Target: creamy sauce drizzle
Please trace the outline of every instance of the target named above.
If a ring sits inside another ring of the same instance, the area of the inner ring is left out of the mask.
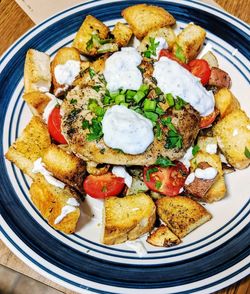
[[[137,253],[139,257],[143,257],[147,255],[147,251],[145,247],[144,248],[144,244],[140,241],[126,241],[125,244],[132,249]]]
[[[124,47],[120,51],[113,54],[106,60],[105,65],[104,76],[107,82],[107,88],[110,92],[114,92],[120,89],[125,89],[138,90],[142,83],[142,75],[140,71],[137,66],[141,63],[142,58],[135,48],[131,47]]]
[[[55,218],[54,224],[58,224],[70,213],[76,210],[76,207],[80,206],[79,205],[78,201],[74,198],[69,198],[66,203],[69,205],[66,205],[62,208],[61,213],[56,219]]]
[[[51,99],[50,102],[49,102],[44,110],[43,115],[43,119],[47,124],[48,122],[48,120],[51,113],[55,107],[55,106],[59,104],[60,106],[62,103],[62,101],[61,100],[56,98],[53,94],[49,93],[46,93],[47,96]]]
[[[139,114],[134,111],[127,108],[123,106],[116,105],[107,110],[102,121],[102,128],[104,135],[103,139],[106,145],[112,148],[121,150],[125,153],[130,154],[140,154],[144,152],[147,148],[154,140],[153,125],[151,121]]]
[[[176,62],[169,59],[165,57],[161,57],[159,61],[154,63],[154,69],[153,76],[157,81],[158,86],[165,94],[170,93],[174,96],[178,96],[180,97],[191,105],[199,112],[201,116],[206,116],[210,114],[214,111],[214,104],[215,106],[214,97],[212,91],[208,91],[204,88],[200,82],[200,80],[195,77],[188,71]]]
[[[56,66],[54,72],[56,80],[60,85],[71,85],[80,71],[80,62],[75,60],[69,60],[64,64],[60,64]]]

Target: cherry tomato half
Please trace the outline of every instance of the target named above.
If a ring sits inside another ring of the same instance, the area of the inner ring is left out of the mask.
[[[215,110],[209,115],[204,117],[201,117],[199,128],[200,126],[200,130],[201,129],[209,127],[214,121],[216,118],[218,114],[218,112],[219,111]]]
[[[165,167],[152,166],[144,168],[144,181],[148,188],[153,191],[169,196],[175,196],[179,194],[181,189],[184,185],[188,172],[187,168],[180,162],[175,162],[175,166]]]
[[[190,70],[188,64],[186,64],[181,61],[175,56],[174,55],[174,54],[167,49],[162,49],[160,52],[159,58],[163,57],[163,56],[168,58],[177,62],[183,67],[188,70]]]
[[[48,129],[50,134],[53,138],[55,140],[59,143],[63,144],[67,144],[67,142],[61,132],[61,120],[60,109],[59,107],[55,107],[52,111],[49,117],[48,122]]]
[[[124,180],[124,178],[118,177],[111,173],[110,173],[105,174],[100,176],[97,176],[89,175],[84,181],[83,185],[85,192],[89,195],[94,198],[105,198],[111,196],[115,196],[119,194],[123,189],[125,185]]]
[[[195,76],[199,78],[200,78],[202,85],[206,85],[208,82],[210,77],[211,71],[207,61],[202,59],[196,59],[194,60],[193,60],[188,63],[190,70],[191,73]]]

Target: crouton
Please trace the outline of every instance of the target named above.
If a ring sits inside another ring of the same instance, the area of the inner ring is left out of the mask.
[[[199,151],[191,161],[191,171],[193,171],[197,168],[198,164],[202,162],[206,162],[212,167],[216,168],[217,172],[218,170],[218,176],[217,174],[216,180],[203,198],[202,200],[210,203],[222,199],[226,194],[226,188],[222,167],[220,156],[216,154],[210,154],[206,152],[200,151]]]
[[[165,247],[170,247],[176,245],[178,245],[181,241],[167,226],[163,225],[162,225],[154,231],[148,236],[146,241],[149,243],[154,246]]]
[[[139,4],[137,5],[131,6],[127,8],[122,11],[122,15],[131,27],[134,34],[139,40],[143,39],[147,34],[150,30],[154,29],[168,26],[172,25],[176,23],[176,21],[172,15],[164,9],[160,7],[151,5],[143,4]]]
[[[246,148],[250,151],[250,119],[243,110],[238,109],[233,111],[217,123],[213,128],[213,133],[216,137],[220,148],[222,152],[225,156],[228,162],[233,166],[238,169],[243,169],[247,167],[250,163],[250,159],[246,155]]]
[[[129,42],[133,34],[131,29],[126,25],[120,22],[117,22],[115,26],[111,33],[112,33],[113,37],[114,36],[116,44],[118,44],[119,47],[126,47]]]
[[[196,57],[198,54],[203,45],[206,36],[206,32],[204,29],[197,25],[190,23],[177,35],[176,42],[174,46],[173,47],[173,53],[176,55],[180,54],[180,50],[183,57],[184,55],[185,62],[188,62]]]
[[[98,52],[98,50],[101,45],[99,41],[100,39],[102,40],[107,38],[109,33],[109,28],[99,20],[94,17],[90,15],[87,15],[85,19],[77,33],[75,38],[73,42],[73,47],[77,49],[82,53],[87,55],[92,56],[96,55]],[[92,39],[95,38],[95,40]]]
[[[25,61],[24,70],[24,87],[25,93],[33,92],[34,91],[49,92],[51,85],[50,59],[49,55],[45,53],[38,51],[34,49],[29,49],[27,52]]]
[[[221,88],[215,95],[215,105],[218,110],[219,110],[221,118],[225,117],[226,115],[230,113],[234,110],[239,109],[240,107],[239,101],[237,99],[232,93],[229,89],[225,88]]]
[[[166,42],[168,45],[168,49],[171,50],[175,42],[176,38],[176,36],[172,28],[170,27],[162,27],[164,28],[159,28],[151,30],[143,39],[140,44],[138,48],[139,51],[141,52],[145,52],[147,49],[147,44],[148,46],[150,42],[150,38],[153,38],[160,37],[164,38]]]
[[[44,93],[37,91],[33,91],[35,92],[30,92],[23,95],[23,99],[25,100],[28,105],[33,115],[39,116],[42,117],[43,112],[50,100],[49,96],[48,96]]]
[[[189,198],[184,196],[180,196],[170,197],[166,196],[156,201],[157,211],[160,218],[170,229],[170,230],[180,238],[184,237],[193,230],[211,219],[211,214],[201,205],[195,201]]]
[[[143,193],[139,193],[135,195],[130,195],[123,198],[115,197],[109,197],[105,199],[104,206],[105,209],[104,214],[104,232],[103,243],[109,245],[117,244],[122,243],[128,240],[134,240],[146,233],[150,231],[153,227],[155,222],[156,216],[155,210],[155,205],[152,199],[147,195]]]
[[[43,152],[42,160],[45,165],[47,170],[51,172],[55,177],[67,184],[77,189],[78,191],[83,192],[83,182],[86,171],[86,163],[74,155],[70,154],[63,150],[59,147],[53,144],[52,144]]]
[[[78,50],[72,47],[71,48],[67,47],[65,47],[58,50],[51,64],[52,81],[53,85],[53,91],[55,95],[55,96],[59,96],[63,95],[70,85],[61,84],[56,78],[55,73],[55,69],[58,65],[62,65],[66,63],[68,61],[74,61],[79,62],[79,73],[80,71],[80,54]]]
[[[26,174],[27,174],[34,179],[34,175],[32,172],[33,166],[33,162],[42,156],[44,150],[50,146],[51,141],[47,126],[42,120],[42,119],[37,116],[33,116],[31,120],[24,130],[20,136],[10,147],[5,156],[9,160],[12,162]]]
[[[77,206],[73,206],[71,201],[69,199],[73,198],[73,200],[78,199],[78,195],[74,191],[69,189],[67,186],[63,189],[54,186],[50,184],[41,175],[36,177],[30,188],[31,199],[40,212],[44,219],[46,219],[50,225],[54,228],[67,234],[70,234],[75,232],[77,222],[79,218],[80,214],[80,210]],[[61,215],[63,207],[71,206],[72,211],[68,214],[60,221],[59,216]]]

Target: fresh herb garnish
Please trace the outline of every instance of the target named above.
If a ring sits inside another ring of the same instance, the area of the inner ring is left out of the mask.
[[[77,99],[71,99],[70,102],[70,104],[76,104],[77,103]]]
[[[181,62],[186,63],[186,58],[184,54],[183,50],[177,43],[176,46],[177,44],[177,49],[175,53],[175,55]]]
[[[181,98],[178,96],[177,95],[175,102],[175,109],[178,110],[182,109],[187,103]]]
[[[91,122],[91,125],[89,125],[89,130],[90,132],[91,133],[87,134],[87,141],[91,141],[98,140],[103,136],[102,127],[101,123],[95,118],[93,118]]]
[[[157,140],[162,140],[162,130],[159,123],[157,121],[156,126],[156,132],[155,133]]]
[[[146,180],[147,182],[150,181],[150,176],[153,172],[154,173],[158,171],[158,168],[154,167],[155,168],[151,168],[147,170],[146,175]]]
[[[161,187],[162,186],[162,182],[160,181],[156,181],[155,186],[155,188],[159,190]]]
[[[84,129],[84,130],[89,128],[90,124],[89,121],[85,120],[83,120],[82,123],[82,129]]]
[[[147,46],[147,50],[143,53],[145,57],[150,58],[152,56],[156,56],[156,52],[157,46],[158,46],[160,42],[155,43],[155,38],[149,37],[149,44]]]
[[[178,133],[176,129],[172,123],[172,121],[171,117],[166,117],[161,119],[162,124],[167,126],[169,130],[168,131],[167,136],[166,143],[165,147],[168,149],[176,148],[180,149],[182,146],[183,141],[182,136]]]
[[[245,152],[244,153],[247,158],[250,159],[250,152],[248,148],[246,146],[245,148]]]
[[[96,85],[91,87],[97,92],[99,92],[101,87],[100,85]]]
[[[89,68],[89,73],[91,80],[96,74],[93,68]]]
[[[86,45],[87,52],[88,51],[90,51],[93,47],[98,48],[105,44],[113,42],[114,40],[113,38],[105,39],[100,39],[100,38],[97,34],[93,34],[89,40],[88,41]]]
[[[201,148],[197,145],[195,145],[194,147],[193,145],[192,151],[192,155],[195,156],[198,152],[200,149]]]
[[[169,158],[165,157],[159,156],[156,161],[155,164],[159,166],[164,167],[175,166],[175,165]]]

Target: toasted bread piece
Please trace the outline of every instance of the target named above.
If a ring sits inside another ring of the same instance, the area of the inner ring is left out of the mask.
[[[5,156],[9,160],[12,162],[26,174],[27,174],[34,179],[34,175],[32,172],[33,166],[33,162],[42,156],[44,150],[50,146],[51,141],[47,126],[42,120],[39,116],[33,116],[31,120],[24,130],[20,136],[10,147]]]
[[[155,205],[152,199],[147,195],[143,193],[139,193],[135,195],[130,195],[123,198],[115,197],[109,197],[105,199],[104,208],[105,206],[104,217],[104,230],[103,243],[109,245],[117,244],[122,243],[128,240],[134,240],[146,233],[150,231],[153,227],[155,222],[156,216],[156,212]]]
[[[127,8],[122,11],[122,15],[131,27],[134,34],[139,40],[146,36],[149,31],[153,29],[169,26],[175,24],[176,22],[175,18],[168,12],[164,9],[160,7],[152,5],[142,4],[131,6]]]
[[[34,49],[29,49],[27,52],[25,61],[24,70],[24,87],[25,93],[33,92],[34,91],[49,92],[51,85],[50,61],[50,56],[45,53],[38,51]]]
[[[191,161],[191,171],[194,171],[199,163],[204,162],[206,162],[211,166],[217,169],[218,173],[216,180],[203,198],[203,201],[209,202],[209,203],[220,200],[221,199],[226,196],[226,191],[227,191],[223,174],[222,166],[220,156],[216,154],[210,154],[206,152],[200,151],[199,151]]]
[[[131,29],[131,28],[124,24],[120,22],[117,22],[114,28],[111,33],[115,37],[115,41],[118,45],[120,47],[126,47],[129,42],[131,38],[133,33]]]
[[[35,92],[30,92],[23,95],[23,98],[27,103],[33,115],[40,116],[42,117],[43,112],[50,100],[49,96],[48,96],[44,93],[37,91],[33,91]]]
[[[219,110],[221,118],[225,117],[226,115],[230,113],[234,110],[239,109],[240,107],[239,101],[237,99],[228,88],[222,88],[214,95],[215,99],[215,105],[218,110]]]
[[[146,241],[152,245],[154,246],[165,247],[170,247],[176,245],[177,245],[181,242],[180,238],[173,233],[167,226],[163,225],[162,225],[154,231],[148,236]]]
[[[84,176],[86,172],[86,166],[85,162],[74,155],[68,153],[59,147],[53,144],[52,144],[43,152],[42,160],[45,165],[47,170],[51,172],[55,177],[80,191],[83,192],[83,184]]]
[[[80,54],[78,50],[72,47],[65,47],[58,50],[51,64],[52,81],[53,85],[53,91],[55,96],[59,96],[63,95],[70,85],[60,84],[57,80],[55,74],[55,70],[56,66],[65,64],[68,61],[78,61],[80,66]]]
[[[190,23],[178,34],[176,39],[176,43],[173,48],[173,52],[176,56],[177,50],[181,50],[185,58],[186,62],[188,62],[196,57],[198,54],[203,45],[206,36],[206,32],[204,29],[197,25]]]
[[[217,141],[216,137],[212,137],[200,136],[198,138],[197,144],[199,147],[201,152],[202,151],[210,154],[214,154],[217,153]]]
[[[78,195],[72,190],[66,186],[63,190],[50,184],[45,180],[43,176],[37,175],[35,179],[30,188],[30,192],[31,198],[33,202],[40,212],[41,214],[48,222],[52,227],[67,234],[74,233],[78,219],[80,215],[80,209],[77,207],[71,212],[64,217],[59,223],[55,224],[55,219],[62,213],[62,208],[68,205],[67,201],[71,198],[78,199]]]
[[[250,158],[247,158],[245,154],[245,148],[249,148],[247,149],[250,150],[250,119],[243,110],[238,109],[233,111],[217,123],[213,128],[213,132],[217,139],[220,148],[229,163],[238,169],[243,169],[247,167],[250,163]]]
[[[148,32],[148,34],[144,37],[139,46],[138,49],[141,52],[145,52],[147,49],[147,44],[148,46],[150,42],[150,38],[152,38],[160,37],[164,38],[168,45],[168,48],[171,50],[175,42],[176,38],[176,37],[175,33],[171,27],[162,27],[164,28],[160,28],[154,29]]]
[[[170,230],[180,238],[184,237],[193,230],[206,222],[212,218],[211,214],[201,205],[195,201],[189,198],[184,196],[180,196],[170,197],[166,196],[156,201],[157,210],[158,214],[162,221],[166,223]]]
[[[76,35],[76,36],[73,42],[73,47],[79,50],[81,53],[92,56],[96,55],[98,53],[97,50],[98,49],[95,44],[90,45],[91,40],[92,36],[96,34],[100,39],[104,39],[108,38],[109,28],[99,20],[94,17],[90,15],[87,15]]]

